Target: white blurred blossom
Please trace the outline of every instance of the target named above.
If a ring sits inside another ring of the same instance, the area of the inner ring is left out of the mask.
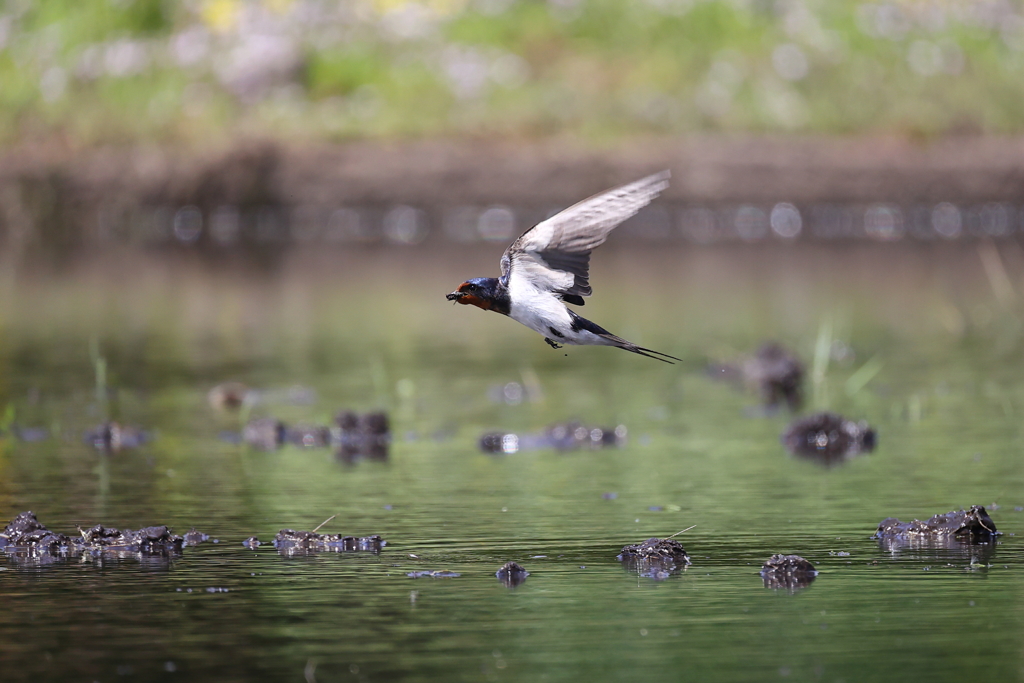
[[[149,64],[149,56],[145,45],[139,41],[123,39],[107,44],[103,52],[103,64],[107,75],[115,77],[126,77],[141,73]]]
[[[793,43],[785,43],[776,47],[772,53],[772,63],[777,73],[783,78],[790,81],[798,81],[807,76],[809,69],[808,59],[801,48]]]
[[[381,19],[381,25],[386,34],[397,40],[409,40],[425,38],[435,32],[438,20],[437,16],[428,6],[414,2],[406,2],[387,12]]]
[[[40,93],[46,102],[53,102],[61,98],[65,93],[68,79],[66,71],[62,68],[54,66],[46,70],[41,77],[39,85]]]
[[[210,52],[210,32],[202,26],[193,26],[173,35],[170,40],[171,53],[176,63],[180,66],[185,67],[194,65],[206,59]]]
[[[460,99],[473,99],[481,96],[489,78],[490,65],[480,50],[472,47],[453,46],[446,47],[441,58],[442,68],[453,94]]]
[[[917,15],[917,23],[924,29],[929,32],[936,33],[944,30],[947,25],[947,15],[945,7],[937,3],[928,3],[921,7]]]
[[[440,59],[441,69],[447,79],[452,92],[460,99],[473,99],[482,96],[490,83],[510,88],[520,87],[529,79],[529,67],[525,60],[513,53],[491,50],[485,50],[470,46],[450,45],[442,51]]]
[[[265,95],[275,86],[291,81],[301,65],[302,56],[297,41],[288,36],[271,34],[245,35],[226,55],[216,61],[214,69],[219,80],[235,94],[245,99],[256,99]]]

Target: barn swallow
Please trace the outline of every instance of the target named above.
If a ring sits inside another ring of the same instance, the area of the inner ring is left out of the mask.
[[[543,335],[547,343],[557,350],[563,344],[613,346],[668,363],[679,358],[643,347],[615,335],[567,308],[566,303],[583,306],[585,297],[592,294],[589,278],[590,251],[605,242],[611,231],[646,205],[667,187],[670,173],[666,170],[582,201],[527,230],[506,249],[501,259],[501,276],[497,278],[475,278],[462,283],[457,290],[446,295],[448,300],[503,314]]]

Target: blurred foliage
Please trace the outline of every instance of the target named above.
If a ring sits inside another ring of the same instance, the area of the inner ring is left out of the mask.
[[[1018,133],[1024,128],[1024,9],[1019,2],[926,0],[883,2],[804,0],[452,0],[188,0],[179,4],[163,0],[8,0],[0,6],[0,140],[32,139],[60,133],[75,142],[203,140],[240,132],[315,138],[448,134],[544,135],[570,134],[594,137],[703,131],[893,132],[927,136],[948,133]]]

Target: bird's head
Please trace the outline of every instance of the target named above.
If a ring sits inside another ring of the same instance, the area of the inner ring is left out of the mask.
[[[447,300],[466,305],[473,305],[485,310],[492,310],[499,295],[497,278],[474,278],[463,283],[453,292],[446,295]]]

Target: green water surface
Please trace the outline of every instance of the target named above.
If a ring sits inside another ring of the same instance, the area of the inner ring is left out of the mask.
[[[625,337],[684,359],[672,366],[607,348],[550,350],[536,334],[496,315],[446,303],[443,295],[468,276],[494,274],[498,249],[380,249],[290,256],[257,271],[200,259],[105,255],[64,272],[8,268],[0,290],[0,401],[9,422],[48,429],[44,441],[0,441],[0,518],[30,509],[51,529],[168,524],[181,533],[195,526],[219,541],[188,549],[172,563],[94,558],[29,567],[0,556],[0,653],[3,680],[376,681],[1008,681],[1022,678],[1024,560],[1018,535],[1024,530],[1021,421],[1024,399],[1018,246],[998,246],[1012,291],[996,288],[974,245],[769,245],[647,250],[610,247],[593,260],[594,299],[580,312]],[[787,455],[777,439],[793,415],[761,411],[755,393],[709,379],[707,364],[739,359],[769,338],[790,346],[808,365],[806,412],[826,408],[869,422],[879,434],[879,449],[831,469]],[[255,450],[227,439],[242,418],[210,409],[206,390],[229,378],[266,391],[250,415],[326,424],[339,408],[388,410],[395,434],[387,462],[340,463],[328,449]],[[921,518],[974,504],[985,504],[1002,534],[995,549],[887,552],[869,538],[883,517]],[[483,454],[477,444],[484,431],[541,432],[548,424],[573,419],[595,426],[627,425],[627,441],[620,449]],[[282,557],[270,546],[248,551],[241,542],[253,534],[268,542],[280,528],[311,529],[333,514],[325,532],[384,536],[384,552]],[[680,537],[694,564],[661,582],[629,572],[614,559],[623,546],[693,526]],[[765,588],[757,570],[772,553],[800,553],[821,571],[811,586],[796,593]],[[155,438],[142,447],[108,455],[96,452],[81,436],[106,416],[149,430]],[[505,588],[493,574],[507,560],[518,560],[532,575],[516,589]],[[458,571],[458,578],[408,578],[408,571]],[[288,398],[293,385],[315,393],[312,404]],[[503,400],[509,382],[524,387],[521,403]]]

